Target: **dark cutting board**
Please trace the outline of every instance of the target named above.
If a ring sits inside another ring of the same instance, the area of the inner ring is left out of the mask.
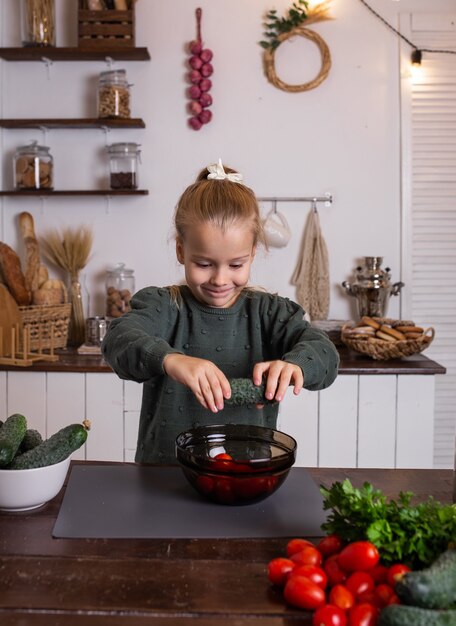
[[[60,510],[53,531],[53,536],[57,538],[224,538],[318,536],[322,534],[320,527],[327,517],[322,507],[322,498],[318,487],[304,468],[293,468],[281,488],[267,499],[254,504],[238,506],[226,506],[209,502],[194,491],[178,467],[161,467],[127,464],[123,465],[73,465]]]

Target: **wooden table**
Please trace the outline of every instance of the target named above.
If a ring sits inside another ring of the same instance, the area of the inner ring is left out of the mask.
[[[311,624],[311,614],[286,607],[279,592],[268,583],[266,572],[268,560],[284,554],[286,539],[173,539],[135,540],[53,539],[51,535],[63,496],[63,490],[54,500],[38,510],[27,513],[0,513],[0,625],[5,626],[157,626],[213,626],[303,626]],[[451,502],[453,473],[449,470],[345,470],[320,468],[308,470],[318,484],[330,485],[334,481],[348,477],[356,487],[368,480],[390,497],[396,497],[401,490],[412,490],[421,501],[432,495],[443,503]]]

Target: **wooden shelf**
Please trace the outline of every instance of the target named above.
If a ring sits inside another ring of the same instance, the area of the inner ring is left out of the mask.
[[[43,119],[6,119],[0,120],[0,127],[11,129],[43,128],[52,129],[66,128],[75,129],[88,129],[99,128],[126,129],[145,128],[145,124],[143,120],[139,118],[113,118],[61,119],[41,118]]]
[[[122,190],[104,189],[96,190],[47,190],[44,189],[40,190],[31,190],[9,191],[0,191],[0,196],[30,196],[40,197],[47,196],[45,197],[56,196],[83,196],[87,195],[100,196],[111,196],[134,195],[148,195],[148,190],[137,189],[127,190],[128,189]]]
[[[76,47],[26,47],[0,48],[0,57],[8,61],[104,61],[109,58],[114,60],[137,61],[141,61],[150,60],[150,55],[147,48],[137,48],[133,47],[124,49],[102,48],[96,50],[90,49],[84,49]]]

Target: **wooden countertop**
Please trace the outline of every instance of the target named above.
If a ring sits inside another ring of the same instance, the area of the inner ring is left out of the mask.
[[[428,375],[445,374],[446,370],[443,366],[425,356],[421,353],[404,358],[386,361],[376,361],[364,355],[352,351],[345,347],[338,347],[341,359],[339,370],[339,375],[376,375],[381,374],[390,375],[399,374],[404,375],[409,374]],[[110,366],[98,355],[80,355],[74,350],[57,350],[59,360],[54,362],[35,362],[31,367],[24,367],[5,365],[0,365],[0,371],[24,371],[47,372],[112,372]]]
[[[270,559],[283,555],[287,539],[115,539],[53,539],[51,535],[63,496],[63,490],[54,500],[37,510],[26,513],[0,513],[0,623],[4,626],[58,626],[182,626],[195,623],[201,626],[275,626],[311,626],[311,613],[287,607],[278,591],[267,581],[267,564]],[[316,483],[328,486],[333,482],[348,477],[357,487],[367,480],[390,497],[397,497],[400,491],[413,491],[421,501],[432,495],[443,503],[451,502],[453,472],[449,470],[333,469],[313,468],[308,470]]]

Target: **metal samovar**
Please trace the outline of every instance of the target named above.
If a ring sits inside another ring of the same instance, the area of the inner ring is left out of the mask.
[[[385,317],[387,312],[390,295],[397,296],[404,285],[403,281],[391,284],[390,268],[381,269],[381,265],[383,261],[383,257],[364,257],[364,265],[356,267],[355,277],[356,281],[352,284],[347,281],[342,282],[342,285],[345,289],[347,293],[357,299],[359,317],[367,316],[372,317]]]

